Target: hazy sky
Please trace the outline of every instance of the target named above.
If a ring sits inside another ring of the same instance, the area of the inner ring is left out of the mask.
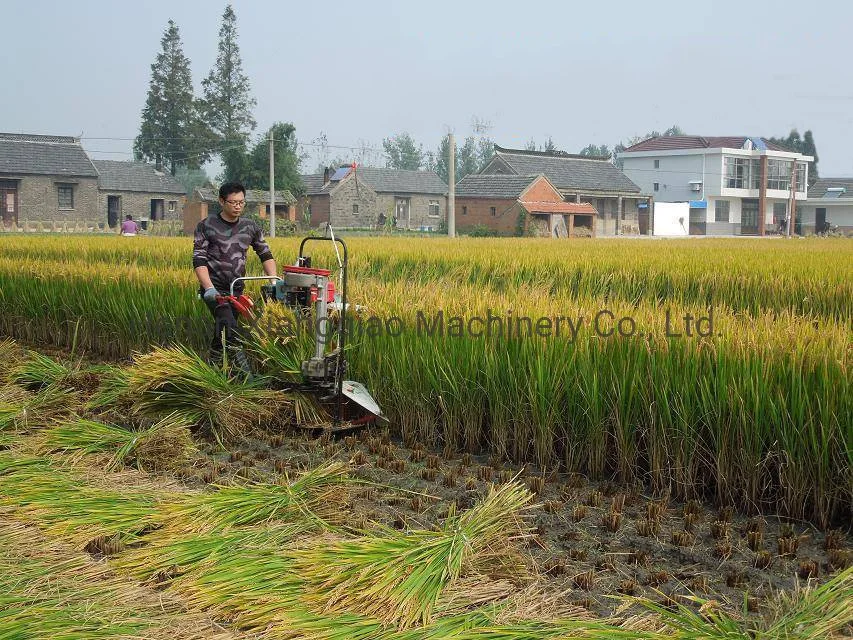
[[[629,137],[679,124],[688,134],[786,136],[791,128],[814,131],[822,176],[853,176],[853,4],[846,2],[717,2],[477,2],[432,0],[427,2],[267,2],[238,0],[234,2],[244,69],[251,79],[258,133],[277,120],[294,122],[300,142],[309,143],[324,131],[330,145],[380,147],[383,138],[406,130],[427,149],[435,149],[447,129],[462,137],[471,133],[473,117],[492,124],[491,137],[501,146],[518,147],[533,137],[541,144],[550,136],[559,148],[575,153],[589,143],[612,145]],[[4,28],[0,52],[5,88],[0,106],[0,131],[82,136],[84,146],[96,158],[129,159],[160,38],[170,18],[178,24],[197,90],[214,62],[224,2],[146,0],[142,2],[3,0]],[[351,158],[353,150],[331,149],[332,155]],[[303,168],[314,169],[315,156]]]

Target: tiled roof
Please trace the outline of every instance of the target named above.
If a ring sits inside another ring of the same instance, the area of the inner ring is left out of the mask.
[[[39,175],[81,177],[97,177],[98,173],[77,138],[71,137],[0,133],[0,173],[16,175]]]
[[[549,213],[572,214],[590,214],[595,215],[598,211],[589,203],[562,202],[544,201],[531,201],[521,200],[520,202],[529,213]]]
[[[301,175],[300,177],[307,195],[316,195],[323,192],[324,180],[324,174],[308,174],[306,175]]]
[[[504,199],[517,199],[539,175],[526,175],[522,176],[503,174],[471,174],[466,176],[456,184],[455,191],[456,197],[470,197]]]
[[[413,193],[443,195],[447,193],[448,187],[434,171],[412,171],[383,168],[357,167],[356,172],[373,190],[379,193]]]
[[[449,189],[434,171],[415,171],[367,167],[358,166],[355,170],[358,178],[378,193],[403,193],[445,195]],[[318,174],[301,175],[307,195],[316,195],[329,193],[337,185],[338,181],[322,184],[324,175]],[[347,177],[352,173],[351,167],[345,166],[338,170],[338,174]]]
[[[849,200],[853,199],[853,176],[846,178],[819,178],[813,185],[808,188],[808,197],[809,199],[826,197],[827,190],[831,188],[845,188],[844,192],[837,196],[837,199],[842,199]],[[827,199],[836,197],[831,195]]]
[[[246,201],[251,204],[269,203],[269,191],[255,190],[246,190]],[[214,202],[218,202],[218,191],[210,188],[195,188],[195,197],[209,203]],[[275,190],[276,205],[283,204],[293,204],[297,201],[289,190]]]
[[[659,136],[644,140],[624,150],[627,152],[644,151],[712,148],[718,148],[741,149],[749,136]],[[752,138],[756,140],[760,140],[768,149],[778,151],[792,151],[787,148],[762,138]]]
[[[106,190],[153,193],[164,193],[185,194],[185,188],[168,172],[157,171],[154,166],[143,162],[139,162],[104,160],[94,160],[93,162],[99,173],[99,189]]]
[[[517,175],[544,174],[558,189],[566,190],[640,193],[640,188],[635,184],[620,170],[608,160],[590,158],[558,152],[532,152],[521,150],[505,149],[496,145],[494,158],[483,172],[495,173],[489,169],[495,159],[499,159]]]

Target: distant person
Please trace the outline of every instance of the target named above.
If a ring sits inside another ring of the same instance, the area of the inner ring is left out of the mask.
[[[127,215],[125,220],[122,223],[120,229],[122,236],[129,237],[136,236],[139,229],[137,223],[133,220],[131,215]]]

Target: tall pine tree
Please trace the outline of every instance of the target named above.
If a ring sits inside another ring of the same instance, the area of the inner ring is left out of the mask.
[[[215,64],[202,84],[204,95],[202,104],[205,123],[215,137],[220,157],[224,166],[224,180],[241,179],[246,167],[246,150],[250,134],[257,126],[251,112],[257,103],[250,95],[250,81],[243,71],[237,37],[236,16],[232,7],[228,4],[223,15],[219,36],[218,54]]]
[[[137,158],[168,165],[173,176],[180,165],[196,169],[209,158],[209,138],[198,116],[198,104],[194,98],[189,59],[183,53],[179,29],[171,19],[161,41],[162,49],[151,66],[152,73],[146,103],[143,109],[140,133],[134,141],[134,153]]]

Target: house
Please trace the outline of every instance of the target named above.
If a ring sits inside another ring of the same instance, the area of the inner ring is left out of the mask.
[[[510,149],[495,145],[495,153],[487,165],[481,170],[479,174],[501,174],[525,176],[542,174],[558,189],[564,200],[577,203],[589,202],[596,211],[595,235],[633,235],[649,233],[647,210],[648,196],[607,158],[599,158],[568,154],[560,151],[544,152]]]
[[[554,237],[563,237],[575,235],[575,230],[582,226],[587,229],[584,235],[595,235],[595,219],[598,212],[588,203],[566,202],[558,189],[543,175],[524,176],[504,174],[472,174],[465,177],[455,185],[455,226],[461,233],[482,226],[500,235],[534,235]]]
[[[301,176],[306,191],[298,205],[300,217],[310,221],[310,226],[315,227],[328,222],[339,228],[377,228],[391,223],[396,229],[430,231],[436,231],[446,222],[447,186],[434,171],[415,171],[355,166],[345,166],[330,172]]]
[[[148,221],[169,220],[181,220],[186,199],[184,187],[169,173],[157,170],[153,165],[142,162],[103,160],[93,160],[94,165],[98,172],[98,209],[101,220],[106,221],[108,227],[115,228],[128,214],[145,225]]]
[[[3,226],[8,227],[17,226],[25,221],[56,221],[98,223],[102,221],[98,206],[98,172],[81,145],[78,137],[0,133],[0,203]]]
[[[206,218],[210,214],[218,214],[221,209],[219,202],[217,190],[210,188],[196,188],[190,201],[185,208],[183,218],[184,234],[192,235],[199,221]],[[246,204],[244,214],[252,214],[263,220],[268,218],[270,210],[269,205],[269,191],[255,190],[249,189],[245,193]],[[296,199],[289,190],[275,190],[276,229],[279,222],[286,220],[296,223]]]
[[[807,198],[807,163],[812,157],[789,151],[760,137],[732,136],[723,137],[667,136],[647,139],[628,148],[619,154],[624,173],[645,191],[653,194],[655,202],[689,202],[689,233],[693,235],[764,235],[770,231],[778,230],[787,218],[791,193],[791,169],[796,162],[794,204]]]
[[[798,207],[794,233],[824,232],[829,224],[837,226],[839,232],[847,234],[853,233],[853,177],[846,178],[821,178],[808,188],[808,197],[802,205]]]

